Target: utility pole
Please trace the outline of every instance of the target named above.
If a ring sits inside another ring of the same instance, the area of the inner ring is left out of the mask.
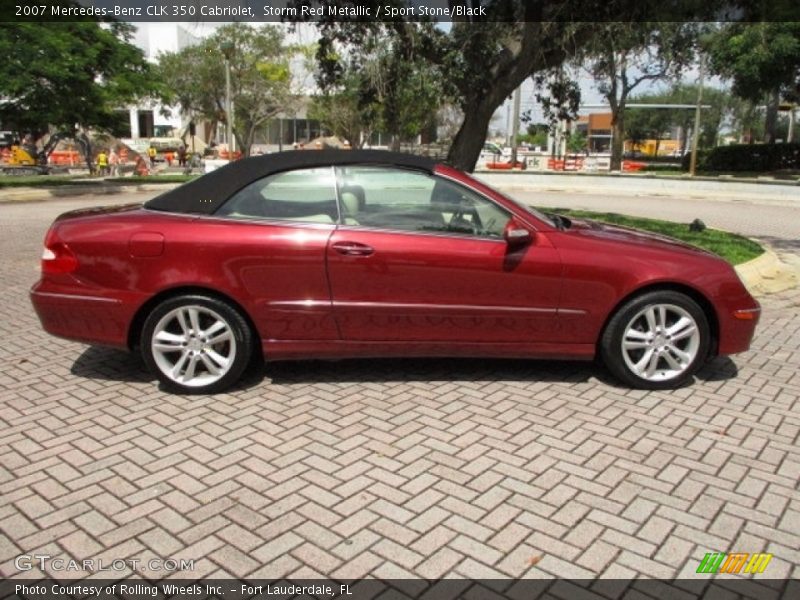
[[[506,123],[505,138],[507,146],[511,146],[511,105],[506,102]]]
[[[513,118],[512,122],[511,151],[511,164],[513,169],[517,161],[517,146],[518,148],[517,139],[519,130],[520,108],[521,86],[515,90],[513,100]]]
[[[691,152],[689,173],[691,177],[695,177],[697,162],[697,154],[699,139],[699,131],[700,127],[703,89],[705,65],[706,59],[704,53],[701,57],[699,69],[698,91],[695,112],[695,118]]]
[[[233,160],[234,145],[233,134],[233,114],[231,92],[230,69],[230,62],[226,57],[225,64],[226,86],[226,140],[228,144],[229,156],[229,160]]]
[[[220,47],[225,57],[225,72],[226,94],[225,104],[226,118],[226,141],[228,145],[229,160],[233,161],[233,155],[235,151],[235,142],[233,134],[233,123],[234,119],[233,110],[233,103],[231,89],[231,75],[230,62],[234,47],[232,42],[224,42]]]

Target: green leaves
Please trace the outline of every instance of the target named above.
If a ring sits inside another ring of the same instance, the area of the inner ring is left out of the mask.
[[[737,23],[727,24],[708,40],[712,71],[732,81],[734,93],[742,98],[757,102],[762,100],[765,94],[778,90],[788,100],[800,101],[800,22],[768,22],[764,23]]]
[[[297,101],[289,60],[293,54],[307,53],[309,49],[284,45],[282,30],[272,26],[253,27],[240,23],[222,26],[200,44],[175,53],[164,53],[159,58],[159,70],[163,79],[169,81],[173,98],[184,111],[214,123],[225,121],[225,56],[221,49],[225,48],[230,61],[232,98],[235,109],[234,132],[240,147],[248,154],[257,127],[281,112],[291,112]]]
[[[117,133],[122,122],[118,110],[142,97],[162,97],[163,88],[139,49],[129,43],[131,26],[120,23],[104,28],[93,21],[40,23],[36,22],[0,23],[0,52],[4,59],[0,64],[0,121],[20,131],[31,132],[38,137],[52,127],[72,130],[75,125]]]
[[[323,96],[314,101],[314,114],[328,128],[341,137],[345,137],[354,145],[359,145],[362,137],[378,129],[398,140],[415,136],[432,123],[437,110],[443,104],[442,72],[427,54],[433,38],[439,37],[428,23],[330,23],[321,27],[326,36],[321,39],[317,49],[317,81],[323,91]]]

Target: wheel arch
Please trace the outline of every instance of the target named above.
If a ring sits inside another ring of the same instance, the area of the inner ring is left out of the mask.
[[[720,328],[718,315],[712,303],[702,292],[688,285],[677,282],[664,281],[648,283],[631,291],[616,303],[607,316],[599,333],[596,345],[596,355],[600,357],[601,351],[600,345],[610,321],[620,308],[633,299],[644,294],[656,291],[671,291],[685,294],[697,303],[703,311],[708,321],[711,337],[709,348],[709,356],[715,356],[718,352],[719,336]]]
[[[132,320],[128,331],[127,342],[128,348],[132,350],[139,345],[142,329],[149,313],[159,304],[168,299],[184,295],[205,295],[227,303],[240,313],[250,328],[254,337],[257,342],[254,346],[254,350],[261,354],[261,336],[251,316],[241,303],[230,296],[217,290],[201,286],[179,286],[163,290],[146,301],[137,311]]]

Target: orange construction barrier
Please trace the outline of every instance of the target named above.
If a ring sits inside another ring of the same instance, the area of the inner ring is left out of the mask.
[[[503,162],[493,161],[491,162],[487,162],[486,165],[487,168],[493,170],[511,170],[513,165],[509,162]]]
[[[73,166],[78,164],[82,161],[79,152],[72,150],[64,150],[62,151],[53,151],[48,158],[48,163],[53,165],[64,166]]]
[[[584,163],[584,159],[573,155],[566,158],[563,162],[563,171],[578,171],[583,169]]]
[[[228,150],[219,150],[218,155],[220,159],[226,160],[230,160],[230,154]],[[233,154],[233,160],[238,160],[242,158],[243,154],[239,151],[235,151]]]
[[[647,163],[636,161],[622,161],[622,172],[637,172],[642,170],[647,167]]]

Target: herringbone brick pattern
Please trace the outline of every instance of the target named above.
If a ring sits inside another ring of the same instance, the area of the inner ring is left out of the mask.
[[[711,362],[695,385],[673,392],[646,393],[618,387],[599,366],[565,362],[430,360],[271,364],[231,393],[209,397],[181,397],[162,393],[134,356],[53,339],[41,331],[27,299],[27,289],[35,278],[41,237],[52,215],[17,214],[1,221],[3,263],[0,386],[0,574],[18,574],[13,559],[20,554],[44,554],[67,559],[195,559],[195,570],[185,576],[316,577],[570,577],[691,576],[705,551],[773,552],[770,577],[799,576],[800,479],[800,290],[762,299],[765,311],[753,350],[743,356]],[[143,576],[156,579],[168,573],[142,571]],[[40,576],[36,568],[21,575]]]

